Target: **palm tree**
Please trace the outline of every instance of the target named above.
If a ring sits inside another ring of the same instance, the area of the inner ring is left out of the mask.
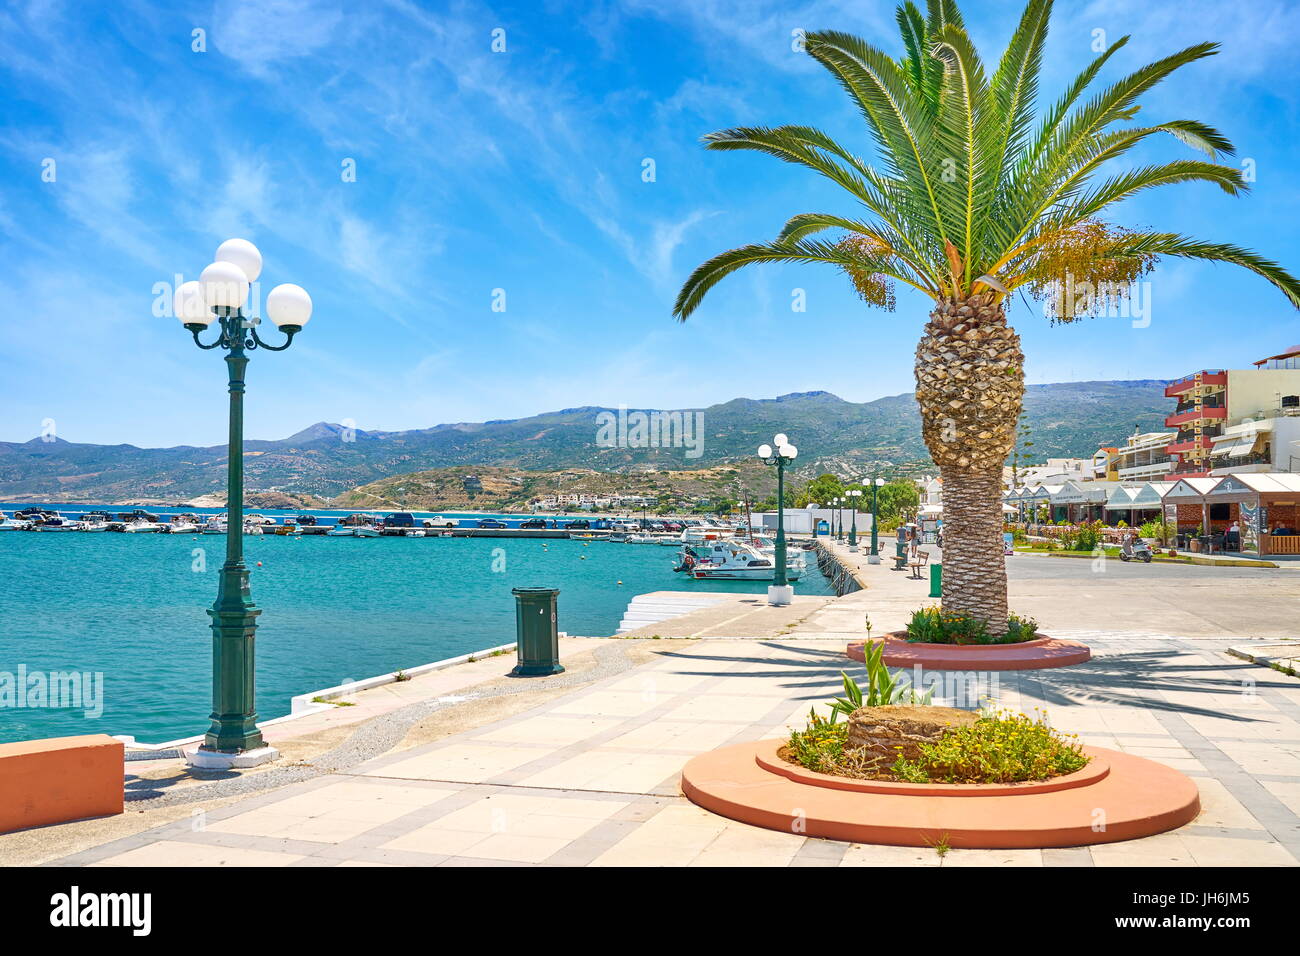
[[[1042,300],[1053,322],[1068,322],[1115,307],[1131,285],[1165,255],[1235,264],[1258,273],[1300,307],[1300,283],[1277,264],[1238,246],[1167,233],[1124,229],[1101,218],[1104,210],[1145,189],[1179,182],[1207,181],[1236,196],[1249,188],[1238,169],[1214,161],[1234,150],[1223,134],[1195,120],[1178,119],[1147,126],[1132,124],[1140,97],[1180,67],[1216,53],[1217,43],[1200,43],[1143,67],[1084,99],[1100,70],[1128,41],[1125,36],[1095,58],[1048,110],[1037,110],[1039,75],[1052,1],[1031,0],[991,78],[969,39],[955,0],[929,0],[925,17],[910,0],[896,10],[904,54],[897,60],[861,39],[838,31],[808,34],[805,50],[831,72],[858,107],[877,152],[877,163],[865,161],[818,129],[806,126],[735,128],[711,134],[703,140],[710,150],[756,150],[813,170],[836,183],[864,208],[858,216],[809,212],[791,217],[775,241],[725,251],[697,268],[682,287],[673,314],[685,321],[717,282],[743,266],[767,262],[830,263],[846,273],[866,303],[892,310],[896,282],[920,290],[934,303],[916,353],[915,371],[924,439],[943,478],[945,518],[944,611],[980,618],[996,631],[1006,628],[1007,604],[1001,533],[1001,468],[1013,446],[1024,388],[1023,359],[1018,336],[1006,321],[1006,298],[1019,288]],[[1104,166],[1162,132],[1207,155],[1116,172]],[[813,237],[829,229],[842,235],[831,242]]]

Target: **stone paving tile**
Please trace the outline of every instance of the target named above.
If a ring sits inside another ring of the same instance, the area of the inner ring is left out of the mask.
[[[161,841],[112,857],[92,865],[110,867],[176,866],[181,867],[269,867],[288,866],[301,859],[301,856],[256,849],[223,847],[175,841]]]
[[[427,745],[379,757],[348,771],[250,797],[205,815],[201,827],[185,819],[66,859],[94,865],[290,866],[351,865],[456,866],[498,865],[695,866],[1096,866],[1297,865],[1300,847],[1300,681],[1227,658],[1209,641],[1180,640],[1164,635],[1091,633],[1095,661],[1058,672],[1006,672],[990,688],[996,706],[1034,713],[1041,707],[1054,726],[1095,746],[1112,747],[1192,773],[1202,794],[1202,815],[1182,830],[1135,841],[1051,850],[948,850],[845,844],[747,826],[700,809],[681,797],[676,777],[691,755],[729,743],[781,735],[785,726],[802,726],[811,704],[824,702],[839,689],[839,670],[852,670],[836,641],[811,641],[788,635],[765,640],[707,640],[550,700],[524,713]]]

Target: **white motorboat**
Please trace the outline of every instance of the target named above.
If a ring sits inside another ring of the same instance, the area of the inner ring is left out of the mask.
[[[138,518],[127,522],[123,525],[122,530],[127,533],[156,533],[162,530],[160,524],[143,519]]]
[[[14,517],[9,517],[0,512],[0,531],[8,531],[25,530],[30,527],[30,522],[20,518]]]
[[[417,537],[421,538],[426,536],[425,530],[421,529],[408,529],[403,532],[403,537]]]
[[[109,530],[109,522],[99,518],[83,518],[78,524],[78,530],[85,532],[105,532]]]
[[[711,522],[703,522],[686,527],[681,533],[680,540],[682,545],[692,546],[709,545],[715,542],[733,538],[735,534],[733,529],[720,526]]]
[[[698,579],[739,580],[773,580],[775,576],[775,562],[772,556],[745,542],[733,539],[725,541],[712,543],[706,548],[683,548],[681,564],[676,569]],[[788,561],[786,574],[787,580],[797,580],[803,573],[803,567],[791,566]]]
[[[173,516],[167,524],[167,530],[172,534],[195,533],[199,533],[201,529],[198,517],[192,514],[181,514]]]
[[[227,516],[224,514],[211,517],[201,526],[201,533],[206,534],[227,534]]]
[[[355,536],[356,527],[351,526],[337,525],[326,531],[326,536]]]
[[[380,536],[380,531],[372,526],[366,525],[358,525],[353,528],[354,537],[365,538],[377,537]]]
[[[262,521],[255,521],[245,520],[243,527],[243,533],[247,535],[264,535],[264,529]]]

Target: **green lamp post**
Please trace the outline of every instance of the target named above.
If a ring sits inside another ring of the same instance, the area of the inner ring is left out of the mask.
[[[779,432],[774,438],[775,449],[766,443],[758,447],[758,455],[766,464],[774,464],[777,470],[777,530],[774,559],[774,584],[768,588],[769,605],[790,605],[794,589],[788,584],[787,575],[786,541],[784,527],[784,472],[786,465],[797,457],[797,448],[788,442],[787,435]]]
[[[858,499],[862,494],[861,489],[853,489],[846,492],[850,499],[851,515],[851,525],[848,538],[848,542],[851,553],[857,553],[856,517],[858,509]]]
[[[213,659],[211,724],[202,744],[190,762],[201,769],[253,766],[277,756],[265,743],[255,721],[255,632],[260,611],[251,599],[248,570],[243,558],[243,400],[248,350],[284,351],[311,317],[312,303],[307,291],[293,284],[278,285],[266,297],[266,314],[285,336],[283,344],[270,345],[258,335],[259,317],[244,315],[251,284],[261,275],[262,257],[254,245],[244,239],[231,239],[219,246],[214,262],[204,269],[199,280],[183,283],[174,294],[175,313],[201,350],[224,349],[228,373],[229,408],[226,557],[221,569],[216,600],[210,609]],[[199,338],[215,321],[221,330],[215,340],[206,344]]]
[[[871,508],[872,523],[871,528],[871,542],[869,560],[869,564],[880,564],[878,549],[878,488],[885,484],[884,478],[876,477],[871,482],[872,495]]]

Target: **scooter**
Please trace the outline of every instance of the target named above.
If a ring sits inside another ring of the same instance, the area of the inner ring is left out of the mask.
[[[1119,557],[1124,562],[1134,559],[1139,559],[1145,563],[1151,563],[1153,555],[1149,545],[1144,541],[1140,539],[1135,542],[1126,539],[1121,546]]]

